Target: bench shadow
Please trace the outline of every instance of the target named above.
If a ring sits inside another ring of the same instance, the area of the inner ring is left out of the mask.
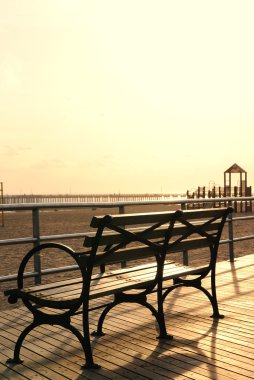
[[[151,378],[151,374],[165,376],[169,378],[174,378],[174,376],[183,376],[188,373],[195,377],[195,373],[201,375],[205,373],[204,377],[217,379],[216,366],[216,345],[215,345],[218,326],[220,322],[219,320],[210,319],[211,322],[209,328],[194,339],[175,335],[174,340],[155,340],[152,348],[150,342],[148,342],[148,347],[145,346],[145,338],[139,345],[138,341],[138,337],[135,339],[131,339],[135,329],[141,329],[151,335],[152,330],[154,335],[154,326],[158,324],[149,321],[135,326],[127,340],[121,340],[124,335],[126,338],[127,329],[123,332],[111,332],[107,335],[106,342],[104,341],[105,337],[94,338],[92,344],[96,356],[97,343],[100,348],[106,343],[107,347],[107,351],[105,358],[110,361],[110,356],[117,356],[115,349],[120,350],[122,349],[124,353],[129,355],[125,365],[114,366],[112,379],[116,376],[142,376],[142,378]],[[83,370],[81,374],[77,377],[77,380],[83,379],[90,372],[94,372],[94,370]],[[95,370],[96,373],[103,375],[105,371],[103,367],[99,370]],[[209,340],[206,346],[202,345],[203,339]],[[168,316],[167,322],[172,318],[172,316]],[[114,357],[113,362],[118,361]],[[100,363],[100,358],[96,362]],[[126,341],[126,347],[124,346]]]
[[[216,338],[220,320],[216,320],[210,319],[211,323],[209,328],[204,332],[199,334],[195,339],[179,337],[176,333],[174,341],[155,341],[154,346],[148,356],[137,348],[130,338],[129,343],[133,345],[133,353],[124,366],[115,366],[112,370],[112,377],[111,376],[111,370],[103,368],[103,364],[101,370],[82,370],[75,379],[80,380],[86,378],[92,378],[90,375],[98,373],[98,376],[105,374],[105,377],[112,378],[116,376],[124,376],[124,373],[134,377],[135,370],[137,374],[158,371],[154,373],[165,375],[175,373],[176,376],[185,374],[189,371],[198,372],[198,367],[202,362],[206,364],[207,377],[217,379],[221,375],[217,373],[216,360],[217,353],[216,342]],[[165,306],[165,310],[168,329],[170,334],[170,323],[178,314],[171,314],[179,299],[184,297],[184,289],[177,289],[166,299]],[[237,277],[235,265],[230,262],[230,268],[225,273],[231,274],[234,291],[230,297],[222,297],[221,302],[234,298],[249,292],[249,291],[244,292],[239,288],[241,279]],[[109,332],[106,339],[114,345],[120,344],[124,347],[124,342],[121,342],[121,337],[123,333],[113,332]],[[153,337],[155,336],[154,329],[155,324],[150,317],[147,323],[142,322],[135,326],[135,329],[145,329],[150,330],[149,335],[153,330]],[[183,316],[191,318],[194,312],[203,307],[203,303],[197,303],[197,306],[189,306],[187,311]],[[92,339],[92,346],[96,356],[96,348],[103,347],[104,337]],[[80,352],[80,348],[77,342],[77,348],[73,347],[74,355],[83,356]],[[111,361],[109,356],[114,355],[114,348],[109,347],[107,360]],[[205,350],[201,340],[206,338],[210,339]],[[112,315],[126,315],[126,310],[120,310]],[[177,317],[173,324],[181,326],[181,318],[178,325]],[[94,361],[100,365],[100,358]],[[192,296],[195,291],[187,293]],[[15,322],[18,317],[13,315]],[[220,285],[221,291],[224,285]],[[204,297],[205,302],[207,302],[205,295]],[[54,331],[52,335],[54,338]]]
[[[203,371],[198,368],[202,362],[206,364],[206,371],[208,378],[217,379],[216,368],[216,339],[217,329],[220,321],[210,319],[211,323],[208,329],[193,339],[186,337],[180,336],[176,333],[173,341],[155,341],[156,331],[157,326],[147,310],[147,324],[144,319],[140,321],[138,319],[130,330],[130,336],[127,336],[128,328],[121,332],[113,331],[109,331],[106,325],[106,337],[92,338],[92,345],[95,356],[95,363],[102,364],[102,368],[98,370],[85,370],[80,369],[73,379],[81,380],[85,378],[91,379],[104,376],[109,379],[126,377],[131,378],[151,378],[151,374],[157,374],[165,377],[172,378],[190,373],[195,377],[195,372]],[[144,330],[143,337],[147,334],[155,340],[149,341],[149,347],[145,348],[145,338],[141,346],[142,348],[138,347],[131,335],[137,333],[137,342],[138,338],[139,330]],[[78,341],[72,345],[71,354],[79,358],[77,365],[85,362]],[[120,365],[116,365],[118,359],[114,358],[111,362],[111,357],[115,356],[115,349],[123,352],[129,354],[128,359],[123,366],[121,363],[122,357],[119,361]],[[210,336],[213,343],[205,351],[200,345],[202,340]],[[120,316],[122,317],[127,313],[120,309],[112,317],[113,319]],[[176,315],[167,315],[167,324],[170,331],[170,320],[173,320]],[[104,360],[110,361],[112,369],[104,368]],[[59,331],[51,330],[51,338],[57,338]],[[67,344],[70,337],[68,333],[63,340],[63,344]],[[40,364],[47,366],[47,359],[41,359]],[[133,314],[135,321],[135,313],[139,314],[138,305]],[[173,325],[178,325],[177,318]],[[10,369],[6,368],[6,376]],[[106,352],[104,357],[103,348]],[[63,329],[63,336],[66,334]],[[32,334],[32,339],[36,338]],[[59,349],[57,344],[56,351]]]

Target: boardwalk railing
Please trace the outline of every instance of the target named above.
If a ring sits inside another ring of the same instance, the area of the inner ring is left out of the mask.
[[[171,205],[179,205],[180,208],[185,209],[194,207],[197,208],[203,208],[225,206],[234,206],[236,202],[254,202],[254,197],[230,197],[224,198],[213,198],[198,200],[188,199],[184,199],[149,201],[109,202],[96,202],[88,203],[84,202],[72,203],[48,203],[4,204],[0,205],[0,212],[11,211],[30,211],[32,220],[32,236],[15,238],[0,240],[0,251],[2,246],[26,244],[28,243],[35,246],[40,244],[41,242],[71,239],[78,238],[84,238],[88,233],[84,231],[84,233],[78,233],[55,235],[41,236],[40,231],[40,211],[46,210],[82,208],[86,208],[90,209],[97,208],[118,208],[120,213],[125,213],[128,206]],[[254,239],[254,235],[235,237],[233,232],[234,221],[241,221],[254,220],[254,216],[250,215],[240,216],[236,216],[231,214],[228,220],[228,239],[221,241],[221,244],[229,244],[229,258],[232,263],[234,260],[234,242],[246,240]],[[34,261],[34,271],[26,274],[27,277],[35,277],[36,283],[40,283],[41,275],[44,274],[67,271],[76,269],[76,266],[68,266],[50,269],[41,270],[40,256],[38,254]],[[5,276],[0,277],[0,282],[12,281],[16,279],[16,274]],[[188,253],[183,251],[183,263],[188,266]]]

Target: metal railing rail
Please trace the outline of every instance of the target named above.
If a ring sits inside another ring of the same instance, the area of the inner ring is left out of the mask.
[[[21,204],[0,204],[0,212],[9,211],[31,211],[32,215],[33,236],[0,240],[0,247],[8,245],[28,244],[38,245],[42,242],[67,239],[82,238],[89,234],[89,232],[68,234],[40,236],[40,211],[47,209],[100,208],[118,208],[120,213],[125,213],[126,207],[130,206],[151,205],[180,205],[181,209],[186,209],[188,204],[197,204],[201,207],[212,207],[216,205],[232,206],[236,202],[254,202],[254,197],[224,197],[222,198],[194,199],[183,199],[151,201],[129,201],[125,202],[75,203],[59,203],[45,204],[41,203]],[[249,216],[233,217],[231,213],[227,221],[228,225],[228,239],[220,241],[220,244],[229,244],[229,258],[232,263],[234,260],[234,242],[254,239],[254,235],[238,237],[234,237],[233,228],[234,221],[254,220],[254,216]],[[41,275],[56,273],[79,269],[76,265],[47,269],[41,270],[40,255],[34,256],[34,271],[25,273],[25,277],[35,277],[36,283],[41,283]],[[0,277],[0,283],[14,280],[18,277],[14,274]],[[183,252],[183,263],[188,266],[188,252]]]

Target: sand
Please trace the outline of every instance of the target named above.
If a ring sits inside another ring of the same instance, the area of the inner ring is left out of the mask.
[[[118,213],[118,208],[114,209],[74,209],[64,210],[42,211],[40,214],[40,230],[41,236],[74,233],[82,233],[91,230],[89,226],[92,216],[95,215],[113,214]],[[14,212],[4,214],[4,227],[0,226],[0,240],[27,237],[32,237],[32,224],[30,211]],[[28,243],[21,245],[0,246],[0,258],[1,262],[0,269],[0,276],[5,276],[17,273],[20,261],[25,254],[31,247]],[[236,221],[234,224],[234,237],[253,235],[254,220]],[[74,263],[71,259],[65,256],[49,257],[45,255],[42,261],[46,267],[53,267],[67,265]],[[247,254],[253,253],[254,247],[254,239],[241,242],[235,243],[234,248],[236,258]],[[140,212],[165,211],[169,209],[168,205],[152,206],[130,206],[126,208],[126,212]],[[15,286],[15,282],[0,283],[0,309],[6,309],[10,306],[3,294],[3,289]],[[79,251],[84,250],[83,246],[83,239],[70,240],[60,241]],[[218,260],[226,260],[229,258],[228,245],[222,245],[219,250]],[[227,226],[225,226],[223,238],[227,239]],[[237,214],[237,216],[245,216],[248,214]],[[28,268],[32,271],[32,265]]]

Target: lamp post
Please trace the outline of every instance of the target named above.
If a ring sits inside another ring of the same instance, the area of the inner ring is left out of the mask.
[[[3,204],[3,182],[0,182],[0,188],[1,200],[1,204]],[[4,212],[3,209],[1,215],[2,213],[2,228],[4,225]]]

